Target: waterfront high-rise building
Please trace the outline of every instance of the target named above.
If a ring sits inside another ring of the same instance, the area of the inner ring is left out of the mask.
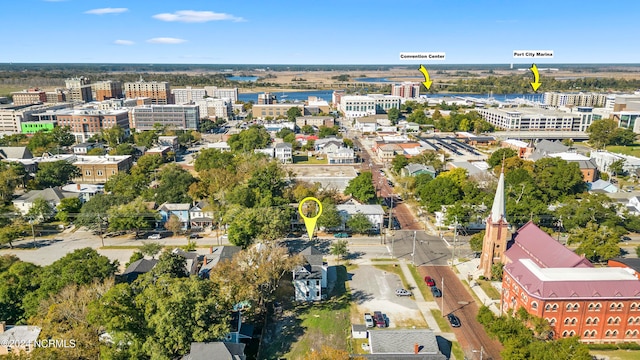
[[[420,84],[413,83],[409,82],[404,82],[401,84],[391,84],[391,95],[398,96],[404,99],[417,98],[419,97],[420,89]]]
[[[207,94],[204,88],[200,89],[194,88],[188,86],[184,89],[172,89],[171,91],[173,95],[175,104],[191,104],[203,99]]]

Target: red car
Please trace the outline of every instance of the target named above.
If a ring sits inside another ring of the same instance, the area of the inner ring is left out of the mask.
[[[436,285],[435,281],[429,276],[425,276],[424,280],[427,285],[427,286],[431,287]]]

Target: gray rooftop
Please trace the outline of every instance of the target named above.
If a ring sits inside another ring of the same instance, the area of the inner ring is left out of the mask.
[[[343,204],[335,206],[339,212],[344,211],[350,215],[354,215],[360,213],[366,215],[384,215],[385,213],[380,205],[352,205]]]
[[[544,139],[535,144],[536,151],[548,154],[555,153],[565,152],[569,150],[569,148],[558,141],[552,141]]]
[[[29,159],[33,158],[32,153],[25,147],[0,147],[0,159]]]
[[[242,360],[246,359],[244,352],[245,344],[240,343],[214,342],[207,343],[195,342],[191,344],[190,353],[182,358],[182,360]]]
[[[0,333],[0,344],[21,343],[29,343],[33,344],[37,340],[39,335],[41,331],[41,328],[37,326],[15,325],[6,325],[4,332]]]
[[[18,202],[32,202],[39,198],[41,198],[49,202],[60,202],[61,199],[72,197],[78,197],[78,193],[65,192],[55,188],[49,188],[42,190],[33,190],[26,193],[14,200]]]
[[[387,329],[383,330],[373,330],[369,331],[369,341],[372,354],[414,354],[415,343],[418,345],[418,354],[433,355],[441,354],[438,345],[435,334],[432,330],[421,329],[411,330],[394,330]]]

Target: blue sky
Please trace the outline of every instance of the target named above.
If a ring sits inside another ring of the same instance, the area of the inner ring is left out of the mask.
[[[412,64],[420,61],[399,61],[399,52],[446,52],[446,61],[431,61],[436,64],[531,63],[532,59],[513,59],[512,50],[554,50],[554,59],[536,59],[536,63],[639,63],[637,15],[640,11],[640,1],[577,1],[573,0],[537,1],[476,0],[458,1],[432,0],[252,1],[193,0],[189,1],[139,0],[20,0],[3,2],[0,6],[0,22],[4,31],[0,46],[0,62],[127,63],[292,64]]]

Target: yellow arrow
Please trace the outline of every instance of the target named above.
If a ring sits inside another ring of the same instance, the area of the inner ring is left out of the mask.
[[[421,83],[425,86],[425,87],[427,90],[431,88],[432,82],[430,79],[430,77],[426,68],[422,65],[420,65],[419,71],[424,75],[425,79],[425,81]]]
[[[540,86],[541,86],[539,72],[537,66],[534,64],[531,65],[533,66],[529,69],[533,72],[534,76],[534,82],[530,83],[531,86],[534,91],[537,91]]]

